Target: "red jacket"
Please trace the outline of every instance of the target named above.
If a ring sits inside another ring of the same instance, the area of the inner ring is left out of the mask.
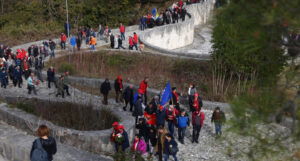
[[[134,34],[133,39],[135,44],[139,43],[138,42],[138,35],[136,34]]]
[[[176,118],[179,114],[179,112],[175,107],[172,112],[170,109],[167,109],[166,112],[166,120],[169,121],[176,121]]]
[[[148,84],[143,80],[140,84],[138,91],[140,94],[145,94],[147,91]]]
[[[183,5],[183,1],[181,0],[178,2],[178,5],[181,9]]]
[[[199,113],[199,111],[195,111],[194,113],[193,111],[192,118],[192,124],[195,125],[196,123],[196,117]],[[200,112],[200,124],[202,128],[204,122],[205,116],[204,112]]]
[[[121,25],[119,29],[121,33],[124,33],[125,31],[125,26],[123,24],[122,27]]]
[[[146,112],[144,112],[144,116],[146,119],[147,124],[155,126],[153,125],[156,125],[156,114],[155,113],[151,114],[149,114]]]
[[[129,37],[129,45],[132,46],[134,45],[133,40],[133,38],[131,37]]]
[[[61,35],[60,40],[61,38],[61,42],[66,42],[67,38],[65,34]]]

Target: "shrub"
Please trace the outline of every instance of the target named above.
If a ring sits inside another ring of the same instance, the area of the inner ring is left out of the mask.
[[[63,73],[67,71],[69,71],[70,74],[75,74],[75,70],[73,65],[68,63],[63,63],[59,66],[58,71],[58,72]]]

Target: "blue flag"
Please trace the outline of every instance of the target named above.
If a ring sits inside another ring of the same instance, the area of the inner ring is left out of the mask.
[[[160,105],[164,106],[172,97],[172,92],[170,83],[169,81],[166,85],[166,86],[163,92],[162,93]]]

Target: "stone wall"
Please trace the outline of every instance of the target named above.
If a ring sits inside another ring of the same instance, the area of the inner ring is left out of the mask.
[[[187,12],[191,14],[191,18],[186,18],[186,21],[174,24],[167,25],[156,27],[152,29],[148,29],[140,34],[140,41],[144,43],[146,46],[160,51],[167,52],[170,50],[182,47],[189,45],[193,43],[194,35],[194,29],[195,25],[200,25],[206,23],[210,15],[212,10],[213,10],[215,1],[213,0],[205,0],[204,2],[190,5],[186,5]]]

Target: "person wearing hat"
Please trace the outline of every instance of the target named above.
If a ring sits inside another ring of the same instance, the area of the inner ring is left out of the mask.
[[[156,123],[157,127],[160,126],[164,127],[165,125],[166,115],[166,111],[163,106],[159,106],[159,110],[157,110],[156,115]]]
[[[120,150],[124,152],[129,146],[129,141],[127,132],[125,130],[123,125],[118,125],[118,129],[119,133],[116,135],[115,140],[115,148],[116,152],[119,152]]]
[[[112,125],[113,129],[110,140],[113,142],[115,141],[115,138],[118,133],[119,133],[119,128],[118,130],[119,124],[118,122],[114,122]]]

